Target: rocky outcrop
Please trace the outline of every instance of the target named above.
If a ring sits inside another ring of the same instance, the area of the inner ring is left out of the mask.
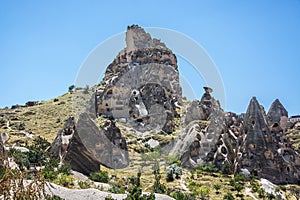
[[[170,154],[178,154],[178,156],[181,160],[182,165],[186,167],[191,168],[197,167],[198,164],[212,163],[214,160],[214,155],[220,150],[216,148],[219,140],[224,129],[224,113],[220,108],[219,103],[211,96],[212,88],[204,87],[205,92],[202,97],[200,101],[193,101],[191,105],[187,109],[186,116],[185,120],[186,128],[181,131],[181,133],[176,141],[174,146],[171,149]]]
[[[294,183],[298,183],[300,174],[299,167],[299,157],[290,144],[279,125],[273,126],[270,130],[268,126],[267,120],[264,116],[264,111],[255,98],[252,98],[244,119],[245,129],[245,140],[242,149],[242,155],[240,165],[254,175],[260,177],[265,178],[277,184]]]
[[[267,115],[268,119],[269,126],[272,126],[278,124],[282,129],[286,129],[288,120],[288,113],[287,111],[278,99],[276,99],[272,104],[269,110]]]
[[[126,41],[127,47],[123,49],[110,65],[108,66],[101,84],[102,88],[97,91],[96,104],[96,109],[97,115],[111,117],[132,126],[141,131],[153,130],[154,129],[168,133],[172,133],[174,129],[173,119],[177,116],[176,109],[176,104],[180,104],[182,92],[179,82],[179,76],[176,55],[162,43],[158,40],[153,38],[140,27],[134,25],[127,28]]]
[[[260,178],[265,178],[277,184],[298,183],[300,172],[300,158],[292,146],[280,125],[283,117],[287,114],[284,110],[283,106],[275,101],[267,116],[263,107],[259,104],[255,97],[252,98],[245,114],[240,116],[231,112],[225,113],[218,107],[218,103],[211,104],[213,97],[206,91],[201,100],[200,103],[195,101],[192,104],[194,109],[199,112],[189,117],[190,121],[185,129],[181,133],[170,152],[171,155],[177,153],[183,166],[190,168],[194,168],[199,164],[213,164],[221,170],[232,173],[246,172]],[[269,126],[269,119],[272,119],[274,123]],[[187,111],[187,116],[191,113]]]
[[[72,169],[88,175],[89,173],[99,171],[101,164],[107,167],[116,169],[126,167],[129,163],[129,159],[126,142],[125,138],[121,136],[120,130],[115,125],[112,121],[108,122],[102,127],[98,128],[94,122],[86,112],[80,115],[77,123],[75,123],[74,117],[70,117],[63,128],[59,133],[51,147],[51,153],[62,162],[70,164]]]

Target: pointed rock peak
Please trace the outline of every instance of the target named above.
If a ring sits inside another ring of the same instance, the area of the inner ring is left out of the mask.
[[[257,100],[256,97],[252,97],[248,106],[246,114],[247,112],[248,114],[252,111],[259,109],[260,109],[260,105]]]
[[[270,124],[279,123],[281,119],[281,117],[288,117],[288,113],[287,111],[278,99],[276,99],[272,104],[269,110],[267,115],[269,120],[269,122]]]
[[[246,112],[245,119],[246,123],[250,124],[254,124],[258,122],[259,122],[260,126],[265,126],[266,122],[265,113],[264,109],[259,103],[256,98],[257,97],[252,97],[252,98]]]
[[[160,42],[160,40],[153,38],[155,39],[152,39],[150,34],[145,32],[145,30],[137,25],[127,26],[126,39],[126,43],[127,47],[126,48],[127,52],[129,52],[138,49],[149,48],[153,48],[168,49],[164,43]]]

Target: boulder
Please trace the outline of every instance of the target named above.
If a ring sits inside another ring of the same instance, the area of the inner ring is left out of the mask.
[[[74,117],[70,117],[67,121],[64,127],[58,134],[52,145],[50,150],[53,156],[61,160],[61,162],[69,164],[73,170],[89,175],[92,172],[100,171],[100,164],[110,168],[122,168],[127,166],[129,162],[129,158],[127,150],[126,140],[122,136],[119,130],[112,121],[103,127],[99,128],[87,113],[82,113],[79,117],[78,121],[76,124]]]

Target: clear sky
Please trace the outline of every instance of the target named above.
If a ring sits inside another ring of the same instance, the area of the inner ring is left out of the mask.
[[[294,0],[282,1],[278,0],[250,1],[162,1],[92,1],[88,0],[64,1],[13,1],[0,1],[0,80],[1,86],[0,107],[22,104],[30,100],[46,100],[64,94],[74,82],[80,67],[89,54],[97,45],[115,34],[125,31],[127,26],[133,24],[138,24],[143,27],[161,27],[175,30],[187,35],[192,38],[204,48],[216,65],[223,80],[227,99],[226,111],[245,112],[252,96],[256,96],[260,103],[268,110],[272,102],[277,98],[281,101],[291,115],[300,114],[300,0]],[[193,72],[188,70],[187,63],[179,59],[180,68],[186,76],[193,76]],[[202,94],[203,81],[191,83],[199,86],[198,97]]]

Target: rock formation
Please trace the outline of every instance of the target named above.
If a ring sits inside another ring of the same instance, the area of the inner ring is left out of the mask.
[[[134,25],[127,28],[126,41],[127,47],[121,51],[111,64],[107,68],[102,83],[102,89],[97,91],[96,104],[96,113],[101,116],[112,117],[121,121],[126,121],[127,125],[129,124],[142,131],[155,129],[159,131],[161,130],[166,133],[172,133],[174,128],[173,119],[177,116],[175,103],[181,103],[182,91],[179,82],[179,76],[176,55],[162,43],[158,40],[153,38],[140,27]]]
[[[191,121],[187,127],[181,133],[170,152],[171,155],[177,153],[183,166],[190,168],[194,168],[199,164],[213,164],[221,170],[225,170],[230,173],[248,172],[256,177],[265,178],[277,184],[295,183],[299,182],[300,169],[299,156],[295,151],[292,146],[280,125],[280,121],[282,121],[282,117],[287,116],[287,113],[282,105],[278,100],[273,103],[267,116],[263,107],[259,104],[255,97],[251,99],[246,114],[239,116],[232,112],[225,113],[215,105],[215,107],[211,106],[211,99],[214,99],[206,91],[202,98],[200,103],[195,100],[191,105],[190,110],[200,112],[194,113],[185,122]],[[187,111],[187,116],[191,113]],[[205,118],[204,112],[207,114]]]
[[[282,184],[289,183],[298,183],[300,174],[299,167],[299,156],[293,149],[283,131],[279,125],[275,124],[269,129],[266,118],[264,116],[264,111],[255,98],[252,98],[244,119],[245,129],[245,135],[246,133],[244,144],[242,148],[241,168],[245,168],[255,176],[266,178],[274,183]],[[274,105],[270,113],[273,113]],[[276,119],[271,115],[272,119]],[[275,117],[277,116],[276,113],[275,111]]]
[[[204,93],[200,100],[196,100],[186,105],[182,104],[182,90],[179,83],[179,75],[176,56],[167,46],[158,40],[153,38],[140,27],[135,25],[128,27],[126,35],[126,48],[122,50],[107,68],[104,77],[90,100],[90,105],[86,112],[79,115],[77,123],[74,118],[70,118],[60,132],[52,145],[51,153],[65,163],[69,163],[73,169],[88,174],[94,171],[98,171],[101,164],[111,168],[122,168],[128,166],[129,158],[126,140],[115,123],[120,124],[121,130],[131,131],[130,137],[142,141],[141,145],[147,145],[153,147],[159,145],[159,141],[153,140],[143,141],[145,135],[150,134],[149,139],[157,134],[173,134],[171,140],[165,140],[163,148],[169,154],[176,154],[181,161],[182,166],[189,168],[195,168],[200,164],[212,164],[227,173],[237,173],[241,172],[254,175],[260,178],[265,178],[275,183],[283,184],[288,183],[298,183],[300,174],[300,159],[286,135],[286,131],[289,127],[288,113],[279,100],[275,100],[267,114],[262,106],[258,102],[254,96],[251,100],[246,113],[240,115],[230,112],[223,112],[219,102],[212,96],[213,88],[203,87]],[[178,126],[178,120],[179,116],[183,123]],[[96,125],[100,120],[101,124]]]
[[[80,115],[77,123],[75,123],[74,117],[70,117],[67,121],[63,129],[59,133],[51,147],[51,153],[62,162],[70,165],[72,169],[88,175],[89,173],[99,171],[101,164],[107,167],[116,169],[126,167],[129,163],[129,158],[127,150],[126,140],[121,134],[119,130],[112,121],[107,121],[104,126],[99,128],[86,112]]]
[[[280,125],[282,129],[286,129],[288,118],[288,113],[287,111],[278,99],[276,99],[272,104],[269,110],[267,115],[268,119],[269,126],[275,125],[276,124]]]

